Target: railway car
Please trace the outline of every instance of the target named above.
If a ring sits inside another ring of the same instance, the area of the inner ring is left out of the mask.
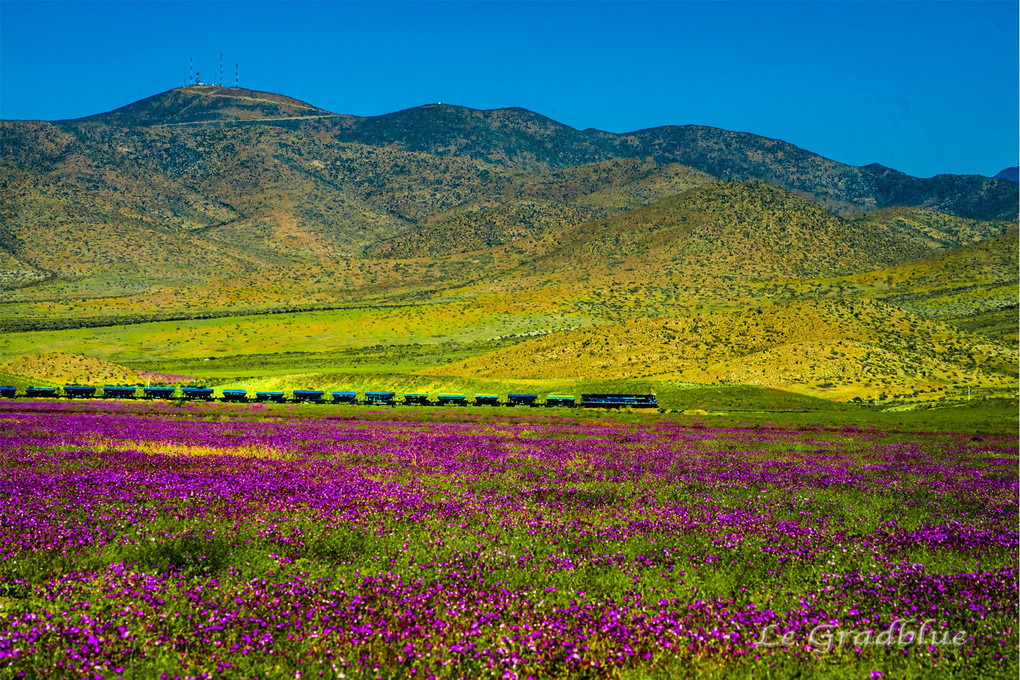
[[[427,405],[526,406],[604,408],[658,409],[656,394],[581,394],[579,402],[571,395],[549,395],[541,403],[536,394],[508,394],[505,403],[495,394],[479,394],[470,399],[465,394],[441,394],[432,402],[426,393],[404,393],[401,403],[409,405]],[[97,388],[83,385],[65,385],[61,396],[57,387],[25,387],[24,396],[30,398],[55,398],[59,396],[70,398],[88,398],[96,395]],[[396,392],[366,392],[363,399],[359,400],[356,391],[332,391],[331,395],[333,404],[352,404],[395,405]],[[137,387],[131,386],[107,386],[102,387],[102,397],[114,399],[136,398]],[[213,401],[214,389],[202,387],[182,387],[182,399]],[[143,387],[143,394],[146,399],[172,399],[177,391],[173,386]],[[322,390],[293,390],[293,402],[324,403]],[[288,401],[283,391],[259,391],[254,393],[254,401],[283,403]],[[228,389],[222,391],[222,402],[246,402],[250,400],[246,390]],[[16,398],[18,391],[17,386],[0,386],[0,398]]]
[[[211,399],[213,394],[213,389],[201,387],[184,387],[182,390],[183,399],[194,401],[202,400],[207,401]]]
[[[525,405],[534,407],[537,406],[537,401],[538,395],[534,394],[509,394],[507,400],[507,405],[510,406]]]
[[[25,396],[31,398],[52,398],[56,396],[57,388],[28,386],[25,390]]]
[[[627,407],[632,408],[658,408],[656,394],[641,395],[631,394],[582,394],[580,406],[587,408],[609,408],[618,409]]]
[[[63,388],[64,395],[69,398],[90,398],[95,396],[97,389],[93,386],[69,385],[65,385]]]
[[[571,408],[575,406],[575,397],[562,395],[551,395],[546,398],[545,407],[564,407]]]
[[[498,395],[490,395],[474,395],[474,406],[499,406],[499,399]]]
[[[112,399],[129,399],[135,397],[136,388],[133,386],[103,386],[103,398]]]
[[[163,387],[149,387],[143,388],[143,397],[146,399],[172,399],[176,390],[176,387]]]

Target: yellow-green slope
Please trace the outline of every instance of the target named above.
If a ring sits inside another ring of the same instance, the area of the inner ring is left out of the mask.
[[[673,318],[646,318],[552,334],[443,367],[428,369],[424,374],[487,377],[602,379],[648,378],[709,383],[736,383],[775,387],[843,400],[855,397],[906,396],[924,389],[933,396],[949,387],[967,383],[1004,388],[1016,384],[1016,357],[1008,346],[934,322],[922,320],[891,306],[866,301],[844,302],[825,301],[758,307],[732,312]]]

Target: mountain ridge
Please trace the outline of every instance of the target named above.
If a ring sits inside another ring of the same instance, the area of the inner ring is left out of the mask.
[[[539,170],[597,162],[614,158],[646,158],[660,164],[679,163],[722,179],[765,181],[806,196],[842,214],[902,205],[924,207],[957,216],[978,219],[1016,219],[1017,185],[1008,180],[972,175],[943,174],[921,179],[875,163],[863,166],[847,165],[777,139],[704,125],[666,125],[617,134],[593,129],[579,130],[521,107],[482,110],[450,105],[429,104],[375,116],[355,116],[333,113],[289,97],[254,90],[208,86],[171,89],[109,112],[55,123],[65,127],[100,124],[122,126],[133,122],[181,125],[260,124],[282,126],[296,134],[327,136],[335,141],[445,156],[464,157],[519,171]],[[170,102],[177,107],[169,118],[152,117]],[[238,105],[237,92],[242,92],[247,105]]]
[[[1020,166],[1012,166],[1014,167],[1009,167],[1002,170],[992,177],[995,179],[1001,179],[1016,183],[1020,183]]]

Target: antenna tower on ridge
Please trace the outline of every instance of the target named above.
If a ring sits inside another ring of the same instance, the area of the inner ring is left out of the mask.
[[[193,57],[189,57],[189,63],[188,80],[186,84],[191,85],[195,84],[195,80],[193,64]]]
[[[239,65],[235,63],[235,88],[239,88]]]
[[[224,54],[220,53],[220,57],[219,80],[219,86],[222,87],[223,85],[223,55]]]

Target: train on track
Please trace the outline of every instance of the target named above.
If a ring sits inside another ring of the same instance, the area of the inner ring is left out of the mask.
[[[328,392],[311,389],[294,389],[289,393],[282,391],[256,391],[252,393],[242,389],[221,389],[218,396],[213,388],[160,386],[149,387],[68,385],[61,387],[27,387],[19,394],[16,386],[0,386],[0,398],[63,399],[131,399],[198,401],[217,401],[233,403],[293,403],[367,405],[474,406],[590,408],[613,409],[631,408],[638,409],[658,409],[656,394],[582,394],[579,399],[571,395],[549,395],[542,399],[536,394],[479,394],[470,396],[462,394],[440,394],[433,397],[425,393],[405,393],[401,395],[388,391],[336,391]]]

